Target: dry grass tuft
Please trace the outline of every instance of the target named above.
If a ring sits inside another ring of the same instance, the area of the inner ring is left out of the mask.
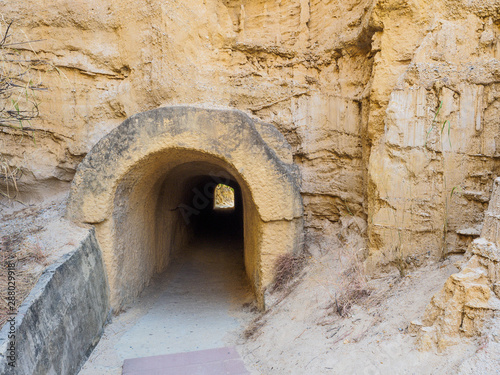
[[[364,264],[364,260],[366,256],[366,250],[363,245],[364,243],[356,233],[346,233],[343,237],[343,244],[337,248],[333,254],[325,260],[318,260],[321,268],[328,269],[329,276],[316,280],[318,284],[324,288],[330,296],[330,300],[326,307],[329,315],[336,315],[343,318],[350,316],[351,310],[355,305],[368,305],[377,302],[372,289],[368,284],[368,279]]]
[[[22,172],[20,168],[15,168],[10,166],[8,162],[3,155],[0,155],[0,186],[2,187],[0,190],[0,195],[8,199],[15,200],[19,190],[17,182],[22,176]]]
[[[363,300],[371,295],[371,290],[368,289],[357,283],[349,285],[351,286],[341,291],[340,293],[335,295],[335,300],[330,304],[329,308],[333,309],[334,313],[335,313],[341,317],[348,317],[352,307],[356,304],[360,304]]]
[[[349,316],[351,310],[354,305],[359,304],[368,297],[370,296],[372,292],[367,283],[367,279],[362,262],[355,253],[348,257],[349,266],[345,271],[341,273],[338,287],[333,300],[329,306],[329,309],[332,309],[334,313],[341,317],[345,317]]]
[[[251,338],[256,337],[257,332],[259,332],[260,328],[264,326],[266,322],[267,321],[263,320],[259,317],[260,318],[256,319],[251,323],[249,325],[245,330],[243,333],[243,337],[247,340]]]
[[[278,258],[275,264],[275,275],[273,283],[270,291],[280,291],[285,289],[289,286],[291,282],[298,274],[303,267],[305,263],[305,257],[301,255],[296,256],[291,254],[281,254]]]

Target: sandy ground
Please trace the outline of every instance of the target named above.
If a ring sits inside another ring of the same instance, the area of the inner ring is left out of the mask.
[[[347,265],[336,250],[311,260],[294,285],[270,296],[273,304],[265,314],[248,309],[249,292],[241,283],[242,269],[239,265],[236,273],[231,262],[221,262],[221,255],[200,247],[190,249],[186,257],[175,262],[167,274],[154,282],[138,303],[114,319],[113,323],[107,327],[103,338],[80,374],[119,374],[123,358],[163,354],[235,345],[252,374],[447,374],[451,373],[474,374],[496,374],[498,367],[491,359],[491,353],[484,357],[480,343],[473,341],[453,347],[444,353],[420,352],[416,349],[414,335],[408,332],[408,323],[421,317],[433,294],[439,290],[448,276],[457,270],[454,263],[459,257],[415,270],[402,278],[398,275],[370,281],[366,285],[373,293],[354,305],[347,316],[341,317],[334,313],[331,303],[340,286],[345,287],[340,279]],[[213,268],[219,262],[222,268]]]
[[[337,315],[332,304],[338,294],[350,285],[343,278],[343,272],[350,267],[342,255],[348,253],[348,249],[333,248],[326,254],[313,257],[293,285],[270,295],[269,310],[263,315],[254,309],[241,262],[227,256],[234,250],[231,246],[206,245],[193,247],[171,265],[167,273],[153,280],[138,302],[113,319],[80,374],[120,374],[123,359],[127,358],[229,346],[236,346],[251,374],[439,374],[486,375],[500,373],[500,318],[488,323],[485,336],[450,348],[445,353],[417,352],[413,333],[407,332],[410,321],[420,319],[433,294],[439,290],[448,276],[457,270],[454,264],[460,257],[419,268],[402,277],[395,275],[369,281],[366,286],[372,291],[370,296],[360,299],[344,318]],[[3,212],[0,224],[0,235],[5,236],[20,233],[19,250],[35,247],[42,255],[41,262],[23,265],[35,276],[56,258],[73,248],[85,231],[70,225],[61,217],[64,213],[64,198],[36,207],[26,207],[16,212]]]
[[[165,274],[158,277],[145,291],[138,302],[119,315],[106,327],[104,335],[81,371],[79,375],[121,374],[121,367],[124,359],[216,348],[232,345],[238,338],[246,325],[255,315],[248,306],[253,299],[249,286],[244,276],[242,257],[242,250],[232,243],[214,242],[193,243],[179,258],[175,259]]]
[[[277,297],[277,303],[265,314],[252,323],[259,327],[249,340],[240,340],[239,349],[247,366],[255,374],[446,374],[455,372],[461,362],[475,353],[478,346],[473,342],[454,347],[445,353],[420,352],[415,349],[415,337],[407,331],[410,321],[420,319],[433,294],[439,290],[448,276],[456,270],[451,260],[441,264],[424,267],[410,273],[405,277],[393,276],[371,281],[367,284],[373,290],[372,294],[351,309],[349,316],[342,318],[335,313],[330,305],[338,289],[343,264],[333,250],[332,252],[311,261],[300,281],[284,300]]]
[[[33,248],[40,252],[40,256],[44,260],[37,265],[33,264],[37,271],[42,271],[47,265],[52,263],[61,256],[74,248],[74,246],[80,242],[86,234],[86,230],[79,227],[64,219],[68,194],[64,193],[55,196],[39,204],[20,205],[18,204],[12,207],[4,206],[0,206],[0,238],[8,236],[16,237],[17,241],[14,247],[16,251],[22,252]]]

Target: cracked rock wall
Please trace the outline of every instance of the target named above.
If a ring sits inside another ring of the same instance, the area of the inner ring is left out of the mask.
[[[498,174],[499,140],[498,102],[499,90],[498,32],[500,3],[493,1],[380,1],[373,12],[373,24],[381,30],[375,33],[373,48],[379,50],[375,56],[370,101],[370,118],[368,132],[373,143],[368,164],[368,186],[367,203],[370,265],[393,264],[403,273],[410,264],[418,264],[428,258],[436,259],[455,252],[464,252],[471,240],[479,235],[493,180]]]
[[[442,290],[433,297],[425,312],[422,322],[416,322],[418,329],[417,342],[421,350],[427,350],[435,347],[441,351],[454,344],[459,343],[462,337],[480,336],[490,329],[485,323],[490,323],[492,318],[497,318],[500,310],[500,251],[499,247],[500,205],[500,178],[496,178],[494,185],[492,196],[485,218],[480,238],[474,240],[469,247],[468,259],[462,266],[460,272],[451,275],[446,282]]]
[[[327,236],[336,241],[335,227],[341,216],[350,212],[363,219],[365,155],[363,151],[366,95],[372,66],[371,43],[368,27],[370,1],[222,1],[218,0],[168,1],[135,0],[131,1],[54,1],[48,6],[41,0],[17,3],[1,1],[4,17],[17,19],[16,25],[28,34],[31,39],[45,39],[32,45],[40,57],[51,60],[61,73],[52,72],[43,76],[49,92],[42,93],[41,118],[36,125],[49,132],[38,133],[36,146],[29,140],[2,135],[2,151],[11,165],[25,168],[22,187],[26,201],[42,196],[50,189],[35,192],[32,188],[44,182],[53,190],[66,188],[60,181],[70,181],[77,165],[96,142],[129,116],[164,105],[193,104],[215,108],[236,108],[275,125],[293,147],[295,161],[301,169],[303,177],[303,192],[310,243],[321,244]]]
[[[490,193],[491,183],[498,173],[500,72],[499,51],[500,1],[355,0],[288,0],[221,0],[159,1],[155,0],[83,1],[56,0],[47,5],[41,0],[17,3],[0,0],[4,18],[11,19],[32,39],[45,39],[32,45],[40,57],[51,60],[59,69],[43,76],[49,90],[42,94],[40,129],[36,142],[1,133],[0,151],[11,166],[25,169],[21,185],[24,200],[38,200],[56,190],[67,189],[78,163],[98,140],[133,114],[164,105],[184,104],[238,109],[274,125],[292,145],[295,163],[301,168],[307,245],[312,253],[327,249],[332,243],[345,240],[337,235],[340,226],[366,231],[368,263],[372,270],[385,270],[384,265],[404,271],[405,267],[452,252],[463,252],[474,237],[478,236]]]

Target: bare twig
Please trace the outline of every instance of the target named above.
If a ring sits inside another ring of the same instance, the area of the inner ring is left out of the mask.
[[[9,128],[19,133],[34,137],[34,131],[31,121],[39,117],[39,100],[35,94],[38,91],[42,91],[46,89],[39,83],[34,82],[35,74],[38,69],[37,66],[44,65],[52,69],[50,63],[42,59],[38,58],[35,51],[31,48],[31,43],[38,42],[42,40],[14,40],[16,34],[12,32],[13,22],[10,20],[2,34],[0,42],[0,101],[2,105],[0,109],[0,127]],[[30,45],[29,49],[18,50],[14,47],[26,44]],[[35,55],[34,59],[27,57],[23,51],[27,51]]]

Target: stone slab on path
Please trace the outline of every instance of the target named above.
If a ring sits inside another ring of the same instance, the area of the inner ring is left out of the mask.
[[[229,347],[220,348],[189,352],[147,357],[140,358],[126,359],[124,362],[122,374],[125,375],[232,375],[245,375],[250,373],[246,369],[242,360],[235,348]]]

